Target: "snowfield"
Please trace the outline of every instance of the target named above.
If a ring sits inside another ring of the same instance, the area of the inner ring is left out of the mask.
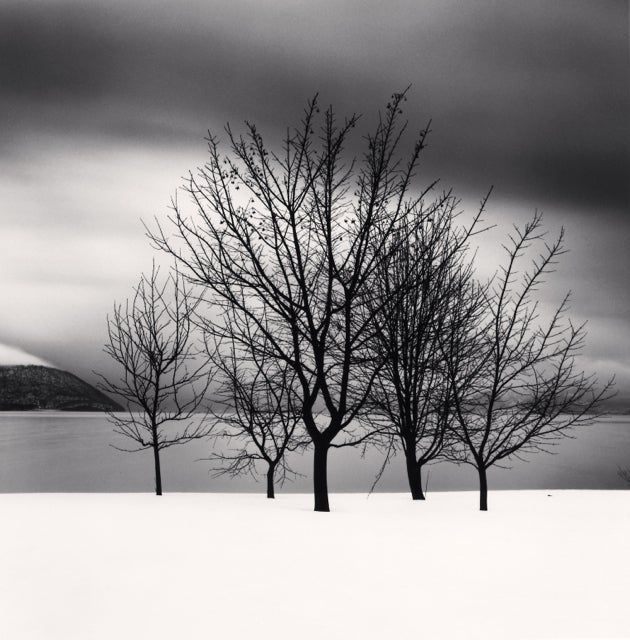
[[[331,513],[313,513],[311,495],[285,493],[272,502],[257,494],[167,494],[162,497],[136,494],[48,494],[0,495],[0,637],[7,640],[234,639],[351,639],[630,638],[630,491],[491,491],[488,513],[478,512],[476,492],[431,493],[425,503],[414,503],[404,494],[331,494]]]

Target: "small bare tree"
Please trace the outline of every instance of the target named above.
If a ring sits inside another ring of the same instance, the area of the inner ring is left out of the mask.
[[[456,226],[458,201],[448,192],[425,208],[410,213],[419,219],[402,219],[393,242],[394,247],[376,274],[374,285],[381,299],[385,301],[375,319],[378,330],[373,347],[385,363],[377,376],[371,398],[374,419],[389,441],[388,452],[401,448],[404,454],[408,482],[413,500],[425,500],[422,484],[422,468],[438,458],[448,440],[454,415],[450,377],[443,363],[439,337],[454,305],[458,305],[464,283],[472,278],[472,265],[465,260],[468,239],[475,233],[485,206],[485,199],[468,228]]]
[[[355,431],[356,419],[365,408],[381,362],[373,361],[370,368],[367,352],[375,331],[367,306],[372,294],[373,274],[385,256],[388,242],[400,218],[419,205],[424,193],[410,191],[427,131],[422,131],[411,146],[406,159],[399,154],[405,126],[400,117],[404,93],[393,95],[372,134],[365,136],[366,151],[358,161],[346,157],[345,147],[358,120],[356,115],[340,121],[331,107],[321,115],[316,99],[309,103],[299,127],[288,130],[280,151],[268,149],[255,125],[248,124],[245,136],[236,136],[228,126],[228,152],[224,156],[217,138],[209,137],[209,160],[195,175],[191,174],[185,188],[196,208],[196,216],[188,216],[177,202],[173,202],[172,232],[160,227],[150,234],[156,247],[173,255],[192,282],[204,286],[215,309],[231,310],[229,316],[216,313],[207,315],[205,328],[220,341],[234,341],[249,351],[266,352],[268,358],[294,370],[299,390],[303,425],[314,448],[313,481],[316,511],[329,511],[327,462],[330,448],[359,444],[365,436]],[[249,344],[250,335],[241,328],[256,325],[259,344]]]
[[[301,420],[301,404],[295,388],[296,382],[295,372],[282,363],[269,359],[268,352],[245,351],[232,342],[226,353],[218,344],[211,351],[212,358],[222,379],[217,395],[218,400],[227,408],[220,413],[214,412],[213,434],[215,439],[227,442],[227,448],[212,452],[209,460],[218,465],[213,468],[216,477],[222,475],[238,476],[249,473],[256,479],[259,464],[266,464],[266,476],[267,498],[274,499],[276,480],[283,484],[287,477],[296,475],[287,462],[286,454],[305,448],[309,441],[297,428]]]
[[[594,377],[586,374],[579,368],[577,361],[584,345],[585,325],[575,326],[567,317],[567,295],[544,323],[536,293],[547,275],[553,271],[559,257],[564,253],[563,231],[551,245],[545,241],[541,217],[538,213],[523,229],[517,227],[505,248],[506,262],[487,289],[477,289],[477,295],[462,295],[458,307],[453,310],[449,328],[442,333],[443,354],[451,378],[456,419],[454,428],[455,444],[449,450],[452,461],[474,465],[479,475],[480,509],[487,510],[487,471],[490,467],[531,452],[544,451],[568,434],[569,428],[590,423],[602,400],[611,395],[612,380],[600,387]],[[534,247],[540,247],[539,254],[531,260],[529,269],[520,270],[520,265]]]
[[[118,379],[109,379],[101,375],[100,388],[119,397],[126,405],[127,413],[108,413],[115,432],[135,442],[137,446],[132,448],[114,447],[122,451],[153,450],[156,495],[162,495],[162,481],[160,453],[163,449],[204,437],[208,434],[204,419],[196,413],[210,382],[207,363],[192,339],[193,323],[191,318],[195,305],[183,280],[177,272],[172,273],[160,284],[159,269],[154,264],[150,276],[142,275],[131,300],[114,306],[113,316],[108,316],[108,341],[103,350],[123,369]],[[176,431],[176,423],[184,423],[183,431]]]

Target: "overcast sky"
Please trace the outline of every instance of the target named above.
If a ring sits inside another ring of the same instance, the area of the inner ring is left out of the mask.
[[[628,193],[630,86],[628,43],[628,3],[621,0],[435,1],[267,1],[193,2],[4,0],[0,5],[0,345],[0,360],[15,361],[18,348],[92,380],[91,369],[104,369],[105,317],[115,299],[123,300],[153,257],[140,220],[163,216],[184,172],[204,162],[206,130],[220,132],[228,120],[235,126],[247,119],[257,122],[270,141],[299,120],[305,101],[316,92],[341,113],[362,112],[368,121],[394,92],[412,84],[406,114],[416,131],[432,119],[432,131],[420,181],[426,184],[438,177],[472,208],[494,184],[488,217],[501,235],[542,209],[551,231],[565,225],[570,252],[544,296],[557,299],[571,288],[575,320],[589,320],[588,365],[603,375],[616,373],[622,393],[630,397],[630,222]]]

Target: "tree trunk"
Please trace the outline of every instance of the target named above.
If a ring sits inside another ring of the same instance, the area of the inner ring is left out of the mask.
[[[275,465],[269,464],[266,477],[267,479],[267,499],[275,499],[274,484]]]
[[[154,441],[153,450],[154,455],[155,477],[155,487],[156,495],[161,496],[162,494],[162,486],[161,473],[160,462],[159,449],[156,441]]]
[[[480,511],[488,511],[488,490],[487,475],[487,471],[485,467],[480,466],[478,469],[479,479],[480,505]]]
[[[412,497],[412,500],[424,500],[425,498],[422,488],[421,477],[421,465],[417,463],[414,453],[406,454],[406,465],[408,481]]]
[[[314,510],[321,512],[329,512],[328,488],[327,483],[327,458],[329,447],[328,443],[324,442],[314,442],[314,465],[313,469],[314,489]]]

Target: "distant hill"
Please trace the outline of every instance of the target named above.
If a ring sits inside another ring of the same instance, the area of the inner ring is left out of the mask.
[[[94,411],[123,411],[122,407],[95,388],[71,373],[49,367],[33,365],[0,366],[0,411],[33,410]]]

